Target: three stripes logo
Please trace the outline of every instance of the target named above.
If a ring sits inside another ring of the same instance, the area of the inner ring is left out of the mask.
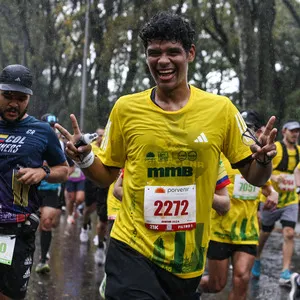
[[[30,274],[30,269],[29,267],[23,276],[24,279],[29,278],[31,273]]]
[[[203,132],[193,141],[196,143],[207,143],[208,141],[208,140]]]
[[[32,259],[30,256],[26,258],[24,262],[24,265],[31,265],[32,263]]]

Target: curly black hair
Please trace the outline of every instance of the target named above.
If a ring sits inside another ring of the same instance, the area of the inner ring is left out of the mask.
[[[178,15],[171,12],[159,12],[151,18],[149,22],[144,25],[139,34],[139,36],[143,42],[146,51],[148,44],[151,40],[172,41],[181,43],[186,52],[188,52],[194,42],[195,31],[188,22]]]

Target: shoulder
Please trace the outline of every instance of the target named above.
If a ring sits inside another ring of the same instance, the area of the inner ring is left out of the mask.
[[[116,101],[115,105],[129,105],[133,102],[144,101],[146,97],[150,99],[152,88],[143,91],[131,94],[129,94],[122,96]]]
[[[219,103],[228,103],[232,104],[231,100],[228,97],[212,93],[202,90],[192,85],[190,85],[190,87],[192,95],[198,98],[200,97],[200,98],[212,101],[215,101]]]
[[[51,129],[50,125],[46,122],[43,122],[39,120],[32,116],[28,116],[23,120],[22,121],[21,125],[26,125],[26,127],[31,127],[35,129],[41,129],[45,131],[50,131]]]

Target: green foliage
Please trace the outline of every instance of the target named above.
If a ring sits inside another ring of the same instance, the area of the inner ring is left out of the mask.
[[[276,0],[276,17],[274,27],[270,29],[274,41],[275,65],[276,71],[273,90],[276,96],[270,104],[266,99],[259,99],[258,104],[244,103],[243,90],[228,89],[233,85],[233,80],[242,80],[240,39],[238,33],[237,12],[234,0],[188,0],[184,1],[166,0],[143,1],[139,0],[105,0],[92,2],[90,9],[89,51],[87,69],[87,92],[85,116],[85,130],[92,131],[97,127],[105,124],[113,104],[120,95],[142,90],[154,85],[145,63],[144,50],[138,38],[138,32],[142,25],[146,21],[155,13],[162,10],[171,10],[182,15],[191,21],[196,31],[196,59],[189,69],[189,81],[200,88],[229,96],[239,108],[253,108],[260,111],[267,117],[273,113],[281,120],[291,118],[299,119],[300,53],[300,27],[295,16],[282,0]],[[47,0],[43,1],[37,0],[20,1],[2,0],[0,10],[0,57],[1,67],[15,63],[21,63],[30,67],[34,75],[34,95],[31,101],[29,113],[39,117],[46,112],[52,112],[58,115],[60,120],[64,126],[70,126],[69,114],[74,113],[79,117],[82,86],[82,65],[85,36],[84,29],[85,25],[86,1],[65,0],[61,1]],[[300,4],[295,0],[288,1],[299,15]],[[258,46],[253,44],[253,55],[259,55]],[[253,11],[253,20],[258,17]]]

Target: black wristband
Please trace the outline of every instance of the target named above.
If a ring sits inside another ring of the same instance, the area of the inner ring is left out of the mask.
[[[264,160],[262,160],[255,158],[256,162],[261,165],[265,167],[272,161],[272,158],[268,157],[265,153],[264,156]]]
[[[41,166],[41,168],[45,171],[46,175],[44,179],[47,179],[50,175],[51,171],[49,167],[45,165]]]
[[[272,161],[272,159],[262,160],[264,161],[257,159],[255,159],[257,163],[265,167]]]

